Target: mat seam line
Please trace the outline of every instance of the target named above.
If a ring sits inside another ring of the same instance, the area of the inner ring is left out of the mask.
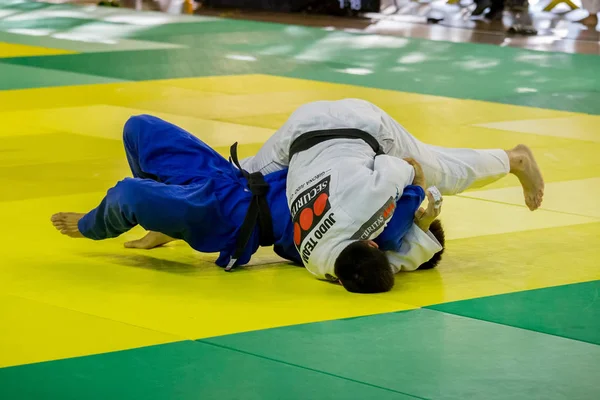
[[[470,196],[461,194],[462,195],[456,195],[456,197],[466,198],[476,200],[499,204],[512,206],[522,208],[526,208],[526,206],[507,202],[496,200],[487,199],[475,197]],[[576,216],[600,220],[600,218],[593,216],[582,214],[564,211],[554,210],[540,208],[538,209],[542,211],[560,214],[567,215]]]
[[[312,368],[265,356],[242,350],[206,341],[205,339],[198,339],[196,342],[240,353],[283,364],[322,374],[345,380],[367,386],[400,394],[423,400],[432,400],[427,398],[411,394],[388,388],[365,382],[363,382],[350,378]]]
[[[172,336],[178,339],[174,342],[187,341],[195,341],[195,339],[188,337],[181,336],[177,334],[162,331],[140,325],[130,323],[115,319],[77,310],[70,308],[43,301],[9,293],[0,293],[0,296],[7,296],[38,303],[51,307],[69,311],[79,314],[117,323],[123,324],[128,326],[153,332],[158,333],[165,335]],[[154,346],[152,345],[146,345],[140,347]],[[175,343],[173,342],[167,342],[162,344]]]
[[[430,311],[434,311],[458,317],[467,318],[475,321],[479,321],[508,327],[520,330],[525,331],[536,333],[543,335],[551,336],[561,338],[566,340],[588,344],[596,346],[600,346],[600,344],[584,340],[577,339],[557,334],[543,332],[532,329],[511,325],[505,323],[494,321],[489,320],[484,318],[478,318],[467,315],[459,314],[447,311],[444,311],[427,307],[423,307]]]
[[[11,60],[22,58],[45,58],[92,54],[90,53],[75,53],[73,54],[52,55],[42,56],[35,56],[19,57],[3,58],[0,60],[0,64],[4,65],[22,67],[38,70],[55,71],[68,73],[69,74],[85,76],[96,78],[103,78],[116,80],[116,82],[83,83],[75,84],[43,86],[27,87],[15,89],[6,89],[9,90],[15,90],[38,89],[50,87],[60,87],[77,86],[101,84],[106,84],[124,82],[140,82],[117,77],[105,75],[100,75],[70,70],[66,68],[54,68],[54,67],[23,63],[13,62]],[[109,51],[108,53],[113,53],[113,51]]]

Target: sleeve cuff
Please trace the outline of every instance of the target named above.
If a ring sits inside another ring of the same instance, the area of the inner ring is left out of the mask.
[[[420,245],[426,253],[430,253],[432,256],[443,249],[443,247],[435,237],[429,230],[425,232],[415,224],[413,225],[407,234],[407,239]]]

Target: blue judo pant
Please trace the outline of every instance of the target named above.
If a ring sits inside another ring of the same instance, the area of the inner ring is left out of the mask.
[[[126,178],[109,190],[99,206],[79,220],[79,231],[88,238],[98,240],[115,237],[129,230],[138,224],[148,230],[160,232],[177,239],[183,239],[195,249],[202,252],[216,252],[234,248],[237,231],[244,218],[251,196],[245,189],[246,183],[240,172],[219,154],[197,138],[180,128],[152,116],[144,115],[130,118],[124,126],[123,140],[128,161],[134,178]]]

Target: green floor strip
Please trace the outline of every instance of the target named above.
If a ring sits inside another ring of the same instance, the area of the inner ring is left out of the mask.
[[[261,73],[460,98],[473,99],[561,110],[600,114],[600,57],[591,55],[552,53],[469,43],[453,43],[360,34],[270,23],[200,18],[195,22],[181,22],[123,30],[121,38],[165,43],[189,47],[180,49],[88,54],[6,59],[2,63],[14,64],[103,76],[114,79],[143,80],[228,74]],[[43,27],[64,30],[98,21],[60,17],[30,21],[0,21],[0,29],[17,28],[37,29]],[[231,56],[250,56],[242,60],[227,58]],[[19,88],[19,81],[12,85]]]
[[[61,17],[55,17],[53,18],[47,18],[25,19],[12,20],[0,19],[0,30],[25,29],[42,29],[63,30],[72,29],[82,25],[88,24],[91,20],[84,19]]]
[[[59,39],[49,36],[34,36],[22,35],[4,32],[0,32],[0,42],[58,49],[68,50],[83,53],[100,52],[123,51],[152,49],[181,48],[181,45],[159,42],[122,39],[106,39],[105,42],[86,42],[83,37],[82,40]]]
[[[321,373],[202,343],[188,341],[99,355],[0,369],[0,396],[3,400],[44,399],[100,399],[155,399],[159,400],[172,399],[214,399],[277,400],[338,399],[409,400],[413,397]]]
[[[39,68],[27,66],[4,64],[0,62],[0,90],[48,87],[105,83],[118,82],[123,80],[104,76],[90,75],[81,73]]]
[[[595,382],[600,373],[600,347],[576,341],[428,310],[416,310],[405,312],[295,326],[207,339],[202,341],[309,368],[430,399],[600,399],[600,386]]]
[[[515,293],[436,305],[427,308],[439,311],[531,330],[597,344],[600,344],[600,281],[589,282]]]
[[[28,11],[32,11],[47,8],[56,8],[57,6],[49,3],[39,2],[34,2],[23,0],[0,0],[0,8],[5,9],[11,9],[18,10],[23,12]]]
[[[158,41],[173,43],[193,45],[197,47],[203,47],[213,45],[207,40],[197,40],[200,34],[204,39],[204,35],[219,34],[234,34],[254,32],[273,32],[279,34],[282,30],[282,25],[278,24],[264,23],[259,22],[218,18],[207,19],[204,17],[198,17],[198,22],[194,23],[184,22],[179,22],[159,25],[146,30],[138,31],[131,34],[130,38],[136,39]],[[251,43],[247,39],[245,43]]]
[[[40,68],[51,71],[69,71],[84,74],[103,76],[109,79],[117,79],[141,81],[145,80],[235,74],[251,74],[256,69],[247,64],[224,59],[223,52],[185,49],[157,50],[123,51],[104,53],[72,54],[59,57],[54,56],[19,58],[15,58],[0,60],[0,66],[14,64]],[[1,85],[0,89],[5,89]]]

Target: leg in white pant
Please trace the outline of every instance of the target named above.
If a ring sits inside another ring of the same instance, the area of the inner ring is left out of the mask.
[[[537,209],[541,204],[544,188],[544,182],[538,166],[529,148],[523,145],[519,145],[510,150],[495,149],[491,150],[462,149],[458,148],[446,148],[425,144],[416,139],[397,122],[386,113],[381,110],[381,118],[385,129],[392,133],[393,141],[384,150],[386,154],[402,158],[413,158],[422,166],[427,185],[436,186],[442,194],[450,195],[460,193],[469,188],[481,187],[493,182],[511,173],[515,174],[520,181],[523,188],[525,202],[531,210]]]
[[[497,149],[493,150],[483,150],[452,148],[445,148],[426,144],[419,141],[388,115],[384,114],[382,118],[383,123],[387,130],[393,133],[394,141],[389,147],[385,149],[385,153],[400,158],[413,158],[421,165],[428,185],[437,187],[443,195],[451,195],[460,193],[469,188],[476,187],[481,187],[493,182],[507,175],[510,171],[510,161],[506,151]]]
[[[442,194],[449,195],[460,193],[469,188],[482,187],[511,173],[515,174],[522,184],[526,204],[532,211],[540,206],[543,195],[544,184],[540,171],[530,150],[526,146],[520,145],[508,151],[498,149],[486,150],[443,148],[422,143],[413,136],[383,110],[376,108],[376,120],[381,120],[380,132],[384,131],[392,136],[393,141],[383,140],[384,153],[401,158],[413,158],[421,165],[428,185],[437,187]],[[260,171],[265,174],[287,167],[289,156],[285,151],[286,146],[281,144],[281,135],[275,134],[263,146],[255,157],[242,161],[242,167],[250,172]],[[378,138],[379,134],[375,134],[374,137]]]

